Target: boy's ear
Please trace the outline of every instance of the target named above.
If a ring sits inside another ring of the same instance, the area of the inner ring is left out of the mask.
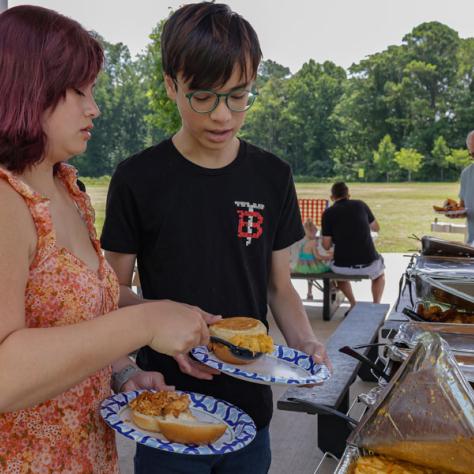
[[[170,99],[174,101],[176,100],[177,89],[176,84],[172,78],[168,75],[164,75],[164,82],[167,94]]]

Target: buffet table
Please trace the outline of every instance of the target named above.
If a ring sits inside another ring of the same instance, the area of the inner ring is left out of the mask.
[[[301,387],[291,388],[287,390],[277,403],[277,407],[282,410],[302,412],[316,414],[319,412],[292,399],[296,398],[306,400],[332,408],[345,413],[349,408],[349,388],[357,376],[362,363],[338,351],[341,347],[368,344],[377,341],[379,329],[383,324],[390,305],[359,302],[341,323],[329,339],[326,348],[334,369],[332,376],[324,385],[310,388]],[[324,414],[319,414],[318,421],[318,446],[324,452],[328,451],[337,456],[341,455],[344,450],[350,430],[346,423],[337,416]],[[368,354],[369,348],[360,350],[361,354]]]

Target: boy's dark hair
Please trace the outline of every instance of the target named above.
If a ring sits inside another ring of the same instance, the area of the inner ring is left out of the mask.
[[[257,35],[251,25],[240,15],[232,11],[228,5],[208,2],[201,3],[184,5],[172,14],[164,25],[161,38],[161,47],[163,72],[176,81],[178,72],[182,74],[185,82],[190,81],[189,88],[194,89],[209,88],[226,83],[231,76],[235,65],[239,66],[241,73],[241,78],[255,78],[262,55]]]
[[[347,186],[344,182],[337,182],[332,186],[331,191],[331,193],[333,197],[333,198],[338,199],[344,198],[348,196],[349,192],[349,190]]]

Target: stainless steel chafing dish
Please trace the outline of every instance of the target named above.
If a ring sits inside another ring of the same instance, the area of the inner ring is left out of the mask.
[[[447,324],[439,323],[421,323],[411,322],[402,324],[394,338],[392,345],[387,346],[386,356],[392,361],[401,363],[407,358],[425,332],[437,333],[447,344],[467,381],[474,385],[474,325]]]
[[[465,355],[474,354],[474,326],[470,325],[449,324],[421,322],[409,322],[401,324],[393,340],[396,343],[403,343],[407,345],[411,348],[415,347],[424,332],[436,333],[445,340],[453,354],[460,353]]]
[[[414,255],[407,272],[412,276],[420,274],[430,276],[434,278],[465,279],[470,279],[474,281],[474,258],[450,257],[436,256]]]
[[[470,324],[474,323],[474,281],[463,279],[434,278],[426,275],[418,274],[415,279],[416,298],[413,304],[413,309],[424,319],[429,322],[447,323]]]
[[[474,463],[474,393],[461,375],[447,344],[436,334],[424,333],[392,380],[385,386],[377,401],[367,412],[348,438],[347,447],[336,469],[334,474],[352,474],[355,462],[361,455],[373,455],[375,450],[380,454],[432,468],[440,472],[452,472],[466,474],[471,474]]]

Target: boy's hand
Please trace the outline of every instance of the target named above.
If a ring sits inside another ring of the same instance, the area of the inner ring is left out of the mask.
[[[327,366],[330,372],[333,373],[333,368],[324,346],[323,344],[318,341],[319,340],[314,339],[314,340],[307,341],[297,348],[309,355],[311,355],[316,363],[321,363]],[[311,384],[303,385],[303,387],[311,388],[317,385],[322,385],[321,384]]]
[[[193,359],[186,354],[181,354],[174,357],[181,371],[186,374],[202,380],[212,380],[214,375],[221,374],[218,370],[207,366]]]
[[[321,363],[327,366],[332,373],[333,368],[330,360],[327,353],[324,345],[316,339],[307,341],[301,345],[301,350],[307,354],[312,356],[316,363]]]

